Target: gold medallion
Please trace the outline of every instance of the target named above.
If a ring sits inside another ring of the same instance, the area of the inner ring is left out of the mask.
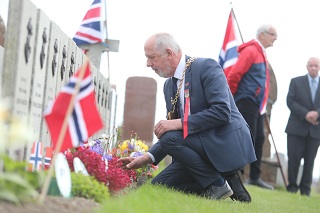
[[[177,113],[175,113],[171,111],[168,112],[168,117],[167,118],[168,120],[177,119],[178,117]]]

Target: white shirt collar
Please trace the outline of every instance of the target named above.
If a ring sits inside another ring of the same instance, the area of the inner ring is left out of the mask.
[[[183,53],[182,56],[178,65],[174,74],[174,77],[180,80],[182,79],[183,72],[185,67],[186,61],[185,62],[186,57]]]
[[[316,83],[317,85],[319,81],[319,75],[317,75],[314,79]],[[313,78],[308,74],[310,73],[306,74],[308,75],[308,79],[310,83],[311,82]]]
[[[258,39],[255,39],[255,40],[261,47],[264,53],[266,53],[266,49],[264,47]]]

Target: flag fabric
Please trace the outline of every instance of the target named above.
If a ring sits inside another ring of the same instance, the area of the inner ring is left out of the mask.
[[[103,26],[102,17],[101,19],[102,4],[101,0],[94,0],[86,14],[78,30],[73,38],[74,41],[77,45],[90,44],[102,42],[103,38],[103,34],[102,32]]]
[[[223,43],[219,56],[219,63],[220,65],[223,69],[226,75],[226,76],[238,59],[238,54],[237,50],[238,46],[240,43],[237,39],[237,37],[235,27],[235,19],[233,13],[231,9],[229,16],[227,26]]]
[[[260,106],[259,110],[261,115],[265,113],[266,113],[266,109],[269,95],[269,89],[270,79],[270,75],[269,71],[268,62],[266,58],[266,54],[265,56],[266,62],[266,75],[265,90],[263,99],[260,105]]]
[[[41,142],[34,142],[31,150],[30,157],[27,170],[30,171],[38,171],[42,170],[42,146]]]
[[[46,147],[45,150],[46,150],[45,153],[44,168],[45,170],[48,169],[51,163],[53,148],[51,147]]]
[[[70,148],[79,146],[80,142],[84,142],[97,131],[103,127],[103,124],[97,109],[95,98],[94,89],[90,72],[90,65],[87,63],[84,76],[80,83],[79,91],[74,100],[74,106],[70,115],[67,119],[68,123],[67,131],[64,137],[60,151],[62,152]],[[61,131],[65,117],[66,117],[69,106],[72,99],[72,95],[76,92],[75,87],[78,80],[81,68],[71,77],[68,83],[61,90],[55,101],[48,106],[44,113],[45,118],[51,137],[53,144],[53,148],[55,149],[57,144],[59,135]]]

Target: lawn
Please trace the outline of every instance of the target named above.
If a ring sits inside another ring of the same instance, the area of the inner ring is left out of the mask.
[[[302,196],[299,194],[294,194],[288,193],[283,189],[276,189],[273,191],[263,189],[250,185],[246,186],[252,197],[252,203],[242,203],[234,201],[230,199],[219,201],[208,200],[203,198],[192,195],[189,195],[159,186],[154,186],[148,182],[136,190],[130,190],[127,194],[111,198],[102,204],[100,209],[97,213],[113,212],[130,213],[134,212],[141,213],[147,212],[152,213],[194,213],[199,212],[203,213],[210,212],[228,212],[247,213],[251,212],[258,213],[267,213],[301,212],[305,213],[320,212],[320,194],[318,194],[313,191],[310,197]]]

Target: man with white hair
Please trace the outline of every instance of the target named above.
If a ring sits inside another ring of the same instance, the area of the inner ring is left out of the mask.
[[[263,25],[257,29],[256,38],[239,46],[238,50],[239,54],[239,57],[236,63],[232,68],[227,75],[228,83],[235,100],[237,106],[240,112],[250,127],[255,139],[255,153],[258,160],[250,164],[249,184],[272,190],[273,186],[265,182],[260,178],[261,172],[260,167],[262,155],[264,139],[264,119],[268,97],[269,87],[269,76],[268,63],[265,49],[272,46],[277,38],[277,33],[275,28],[271,25]]]
[[[146,40],[144,48],[147,60],[146,65],[161,77],[167,78],[163,88],[167,112],[167,120],[161,120],[154,126],[154,132],[159,140],[149,150],[145,155],[137,157],[120,158],[123,169],[134,169],[151,163],[157,165],[167,155],[172,156],[173,161],[152,180],[151,184],[159,184],[188,193],[193,193],[214,200],[219,200],[229,198],[242,202],[251,202],[251,196],[243,185],[237,171],[256,160],[252,139],[249,128],[236,106],[223,71],[215,60],[208,58],[196,58],[185,55],[173,36],[167,33],[158,33],[151,36]]]
[[[291,80],[287,97],[287,105],[290,110],[290,116],[285,131],[287,134],[288,172],[288,181],[287,192],[296,193],[299,189],[301,195],[310,196],[314,163],[320,142],[320,127],[319,123],[320,119],[320,96],[319,81],[320,59],[317,57],[310,57],[307,63],[306,67],[309,72],[305,75],[296,77]],[[302,176],[299,185],[297,184],[299,167],[302,159],[304,159],[304,162]]]

